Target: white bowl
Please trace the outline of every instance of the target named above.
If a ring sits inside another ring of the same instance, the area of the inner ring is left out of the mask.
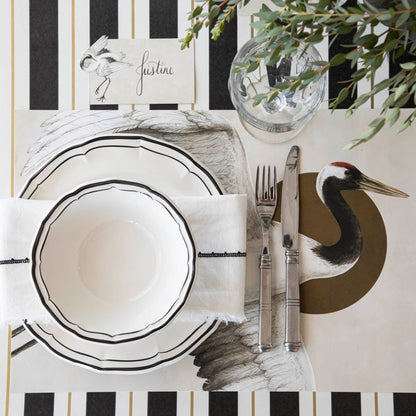
[[[184,304],[192,288],[196,270],[195,246],[187,223],[176,207],[163,195],[142,184],[120,180],[108,180],[85,185],[66,195],[55,205],[41,224],[33,245],[32,256],[32,277],[41,300],[50,313],[61,326],[80,337],[99,342],[116,343],[142,338],[160,329],[173,319]]]

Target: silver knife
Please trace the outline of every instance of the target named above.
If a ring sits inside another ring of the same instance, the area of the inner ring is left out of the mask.
[[[298,268],[299,260],[298,240],[299,218],[299,195],[298,174],[299,146],[293,146],[290,150],[286,162],[283,182],[282,193],[281,215],[282,219],[282,240],[285,251],[286,275],[286,293],[285,316],[285,340],[284,344],[287,351],[298,351],[301,345],[300,334],[300,307],[299,284]]]

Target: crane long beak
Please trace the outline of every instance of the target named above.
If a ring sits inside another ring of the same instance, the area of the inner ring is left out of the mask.
[[[386,195],[391,196],[405,198],[409,197],[409,195],[395,188],[386,185],[380,182],[370,178],[363,174],[362,173],[362,178],[358,182],[360,190],[365,190]]]

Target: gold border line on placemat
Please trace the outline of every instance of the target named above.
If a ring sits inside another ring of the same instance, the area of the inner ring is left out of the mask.
[[[67,399],[67,416],[71,416],[72,400],[72,393],[70,392],[68,392]]]
[[[129,392],[129,416],[132,416],[133,412],[133,392]]]

